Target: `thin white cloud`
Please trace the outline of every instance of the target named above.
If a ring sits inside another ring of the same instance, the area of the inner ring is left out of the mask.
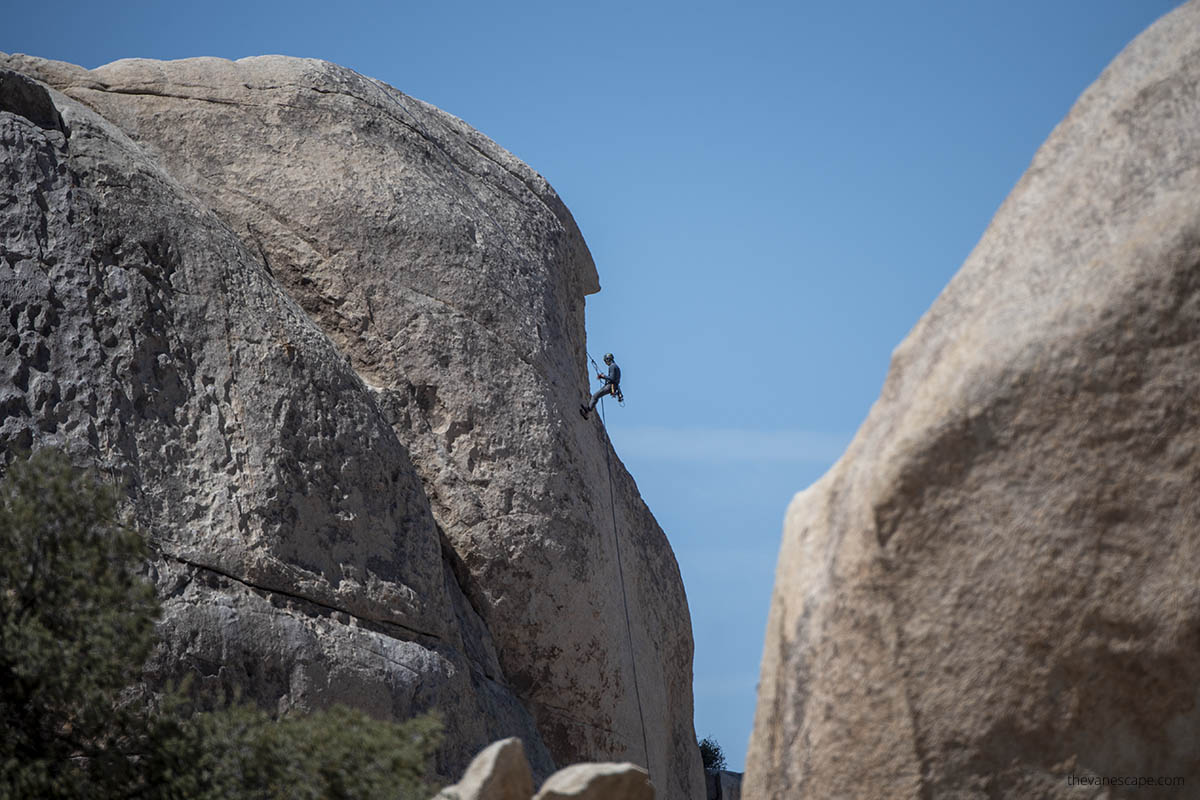
[[[831,464],[839,458],[850,442],[851,435],[795,430],[693,429],[654,427],[612,429],[611,434],[618,451],[623,459],[636,459],[695,462],[799,462]]]

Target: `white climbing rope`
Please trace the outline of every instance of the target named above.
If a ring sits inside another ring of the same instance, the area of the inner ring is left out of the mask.
[[[621,555],[620,541],[615,513],[615,500],[611,467],[612,444],[607,432],[603,398],[601,398],[601,416],[605,434],[606,446],[606,462],[610,494],[610,507],[619,574],[631,661],[634,686],[642,732],[643,748],[646,770],[650,770],[647,735],[640,692],[635,651],[632,636],[632,630],[626,586],[623,570],[623,561]]]

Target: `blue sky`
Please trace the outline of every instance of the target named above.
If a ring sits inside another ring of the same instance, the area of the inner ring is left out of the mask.
[[[587,301],[590,351],[613,351],[623,369],[627,406],[606,409],[612,438],[676,550],[688,592],[696,641],[696,732],[719,740],[733,769],[741,770],[754,712],[754,694],[783,514],[790,497],[819,477],[838,456],[876,399],[892,352],[961,264],[1045,137],[1120,49],[1177,2],[1173,0],[1009,0],[1003,4],[942,0],[762,3],[379,2],[25,3],[6,2],[0,48],[94,67],[122,57],[246,56],[273,53],[328,59],[380,79],[463,118],[544,174],[572,209],[596,260],[604,290]]]

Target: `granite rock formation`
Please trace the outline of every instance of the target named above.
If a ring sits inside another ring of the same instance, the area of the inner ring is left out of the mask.
[[[445,756],[446,771],[456,775],[486,742],[514,734],[525,741],[536,774],[579,760],[628,760],[647,765],[664,798],[696,797],[704,788],[692,725],[690,617],[673,552],[597,423],[577,416],[585,379],[584,296],[598,289],[597,272],[569,212],[543,178],[461,121],[385,85],[328,63],[279,57],[171,62],[122,61],[94,70],[24,56],[0,54],[5,190],[2,264],[7,336],[0,362],[3,447],[61,444],[126,481],[138,516],[162,554],[155,575],[167,604],[165,645],[153,667],[164,677],[184,667],[278,707],[346,703],[399,718],[430,707],[448,709],[456,747]]]
[[[838,797],[1068,798],[1082,796],[1069,777],[1200,775],[1200,583],[1200,408],[1194,400],[1200,392],[1200,5],[1193,1],[1162,19],[1131,44],[1085,93],[1045,143],[963,267],[895,353],[881,396],[844,456],[821,480],[795,498],[788,511],[763,659],[758,710],[747,763],[745,795],[755,800]]]
[[[328,340],[278,287],[215,214],[201,206],[110,123],[18,73],[0,70],[0,165],[5,195],[0,208],[0,291],[4,299],[0,437],[5,452],[57,444],[127,488],[137,520],[155,541],[153,570],[164,604],[163,643],[149,669],[161,681],[191,672],[200,690],[233,690],[284,710],[344,702],[397,718],[439,707],[456,735],[444,756],[449,769],[499,730],[519,732],[536,744],[532,755],[544,770],[553,766],[524,707],[503,683],[486,635],[445,560],[429,505],[407,454],[361,381]]]

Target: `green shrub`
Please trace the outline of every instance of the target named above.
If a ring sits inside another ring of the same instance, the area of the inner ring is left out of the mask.
[[[427,800],[437,789],[428,782],[432,757],[441,740],[439,722],[428,715],[401,723],[379,722],[358,711],[341,707],[275,720],[258,708],[243,705],[215,712],[200,713],[179,720],[164,718],[146,777],[153,790],[147,796],[163,800]]]
[[[427,782],[442,726],[428,715],[401,724],[377,721],[359,712],[342,708],[274,720],[267,712],[243,705],[192,715],[180,694],[152,714],[144,703],[122,702],[122,694],[135,687],[154,641],[153,623],[160,611],[152,587],[138,575],[147,558],[143,537],[118,520],[116,495],[89,473],[75,470],[61,453],[45,449],[25,461],[14,461],[0,485],[0,800],[141,798],[162,800],[427,800],[437,789]]]
[[[153,643],[153,622],[159,610],[151,586],[137,574],[146,559],[143,538],[118,521],[116,497],[92,475],[73,469],[63,454],[45,449],[28,459],[15,461],[0,485],[0,730],[0,798],[49,798],[109,795],[131,781],[131,762],[123,754],[143,736],[142,719],[118,703],[120,693],[136,680]]]

